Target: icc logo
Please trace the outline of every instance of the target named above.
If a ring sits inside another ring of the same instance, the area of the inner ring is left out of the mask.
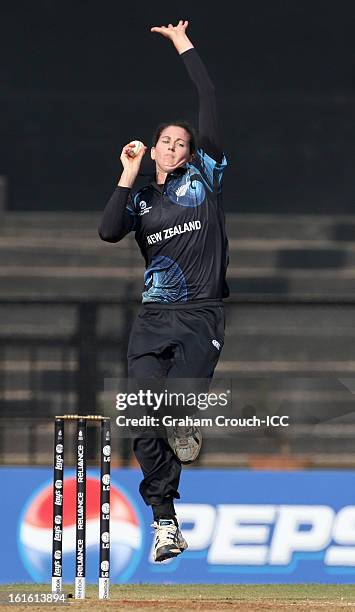
[[[140,201],[138,205],[140,210],[139,210],[138,214],[141,216],[147,213],[151,210],[151,206],[147,206],[147,202],[143,200],[141,201]]]

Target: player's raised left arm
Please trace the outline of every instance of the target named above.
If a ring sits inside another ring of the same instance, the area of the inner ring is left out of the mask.
[[[171,25],[150,28],[152,32],[156,32],[171,40],[178,52],[181,56],[190,77],[197,89],[199,98],[199,147],[205,151],[209,156],[219,163],[222,161],[223,155],[222,140],[217,113],[217,109],[215,89],[205,66],[191,41],[186,33],[188,22],[180,20],[177,26]]]

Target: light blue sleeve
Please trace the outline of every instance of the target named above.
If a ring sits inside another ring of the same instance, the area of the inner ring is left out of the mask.
[[[211,158],[204,150],[199,148],[196,153],[194,158],[191,164],[197,168],[202,176],[210,191],[214,191],[219,192],[221,189],[222,180],[224,171],[227,165],[227,160],[224,154],[220,163]]]

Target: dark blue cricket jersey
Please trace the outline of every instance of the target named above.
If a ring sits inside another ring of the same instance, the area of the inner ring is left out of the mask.
[[[173,303],[215,299],[219,300],[230,295],[225,279],[228,262],[228,243],[225,230],[225,218],[221,200],[222,177],[227,162],[222,150],[217,120],[214,89],[207,72],[195,49],[191,49],[180,55],[199,93],[199,147],[192,161],[168,174],[164,185],[157,185],[154,179],[147,185],[137,191],[122,187],[116,188],[105,208],[99,231],[100,237],[108,242],[118,242],[130,231],[135,231],[135,237],[146,263],[144,278],[143,302]]]

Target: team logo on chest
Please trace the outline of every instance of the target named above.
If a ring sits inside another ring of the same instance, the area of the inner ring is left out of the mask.
[[[182,177],[169,181],[167,187],[167,194],[170,200],[175,204],[185,207],[189,207],[193,208],[199,206],[204,202],[206,193],[201,176],[197,172],[193,174],[189,172]]]
[[[175,192],[175,193],[178,198],[180,197],[185,196],[188,191],[190,186],[188,182],[186,182],[178,188]]]

